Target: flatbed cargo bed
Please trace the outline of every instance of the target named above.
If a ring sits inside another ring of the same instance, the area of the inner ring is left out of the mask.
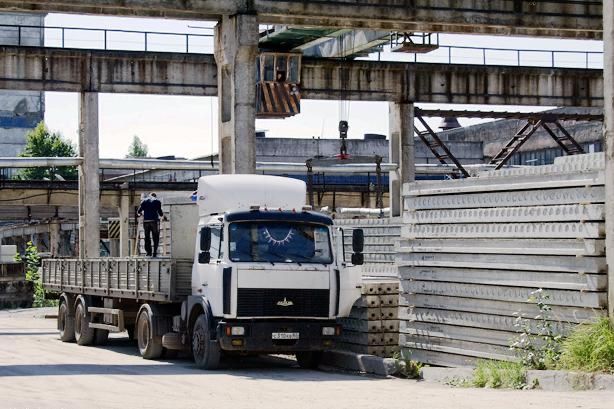
[[[122,258],[68,259],[42,259],[42,280],[45,290],[52,292],[62,292],[116,298],[166,302],[175,302],[183,300],[187,296],[191,294],[191,283],[192,259],[185,259],[129,257]]]

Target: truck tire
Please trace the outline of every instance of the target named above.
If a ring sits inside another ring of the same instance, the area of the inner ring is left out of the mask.
[[[75,315],[74,332],[76,341],[78,345],[88,346],[94,344],[95,334],[95,329],[89,327],[90,319],[85,306],[82,302],[78,302],[77,306],[75,310]]]
[[[152,318],[147,310],[143,309],[137,318],[136,329],[136,334],[139,351],[141,355],[144,359],[156,359],[161,357],[163,350],[162,341],[161,337],[154,334],[153,327]]]
[[[108,342],[109,332],[108,330],[101,329],[97,328],[96,330],[95,328],[95,344],[100,346],[107,345]]]
[[[221,356],[221,351],[218,342],[212,342],[210,328],[205,314],[200,314],[195,322],[192,334],[192,353],[196,366],[202,369],[212,370],[218,368]]]
[[[58,328],[60,335],[60,340],[64,342],[75,342],[75,320],[74,316],[70,316],[69,312],[69,308],[66,301],[62,300],[58,308],[58,316],[57,320]]]
[[[322,356],[322,352],[318,351],[308,351],[304,352],[296,352],[296,356],[299,367],[306,369],[317,369],[321,361]]]

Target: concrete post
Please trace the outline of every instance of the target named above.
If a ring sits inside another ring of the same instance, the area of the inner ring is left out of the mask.
[[[120,203],[119,211],[120,227],[120,244],[119,251],[120,257],[128,257],[130,254],[130,247],[129,226],[131,215],[131,196],[129,192],[123,191],[121,196]]]
[[[256,166],[255,149],[256,87],[256,59],[258,52],[258,42],[259,38],[257,16],[240,14],[232,16],[224,16],[215,28],[215,55],[218,71],[219,136],[220,172],[224,174],[235,173],[255,173]]]
[[[604,138],[606,147],[605,150],[605,184],[606,252],[606,260],[608,267],[608,309],[610,318],[614,321],[614,2],[610,1],[603,1],[603,31],[604,53]]]
[[[83,163],[79,167],[79,258],[94,257],[100,257],[100,197],[99,174],[99,156],[98,93],[82,92],[80,96],[79,113],[80,118],[79,129],[79,154],[83,159]]]
[[[51,257],[57,257],[61,256],[60,251],[61,223],[57,218],[53,218],[49,223],[49,245]]]
[[[401,103],[391,102],[389,105],[389,131],[390,135],[389,148],[389,156],[390,162],[398,163],[399,167],[397,171],[389,172],[390,212],[391,217],[401,216],[403,211],[403,201],[402,194],[403,184],[415,181],[415,162],[414,139],[414,107],[413,103]]]

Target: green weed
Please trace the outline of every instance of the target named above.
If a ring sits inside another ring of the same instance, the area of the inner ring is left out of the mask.
[[[577,326],[562,344],[561,351],[561,358],[559,364],[560,369],[594,372],[614,372],[614,327],[608,318],[604,317],[593,323],[581,325]]]
[[[472,381],[472,386],[483,388],[496,388],[523,389],[527,387],[527,383],[526,368],[520,363],[502,361],[486,360],[479,360],[474,371],[474,375]]]

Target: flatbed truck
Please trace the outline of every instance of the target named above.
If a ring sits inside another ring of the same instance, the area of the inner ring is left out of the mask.
[[[137,341],[140,354],[146,359],[156,359],[177,350],[191,353],[197,366],[206,369],[217,369],[222,354],[260,354],[273,353],[296,354],[300,367],[313,368],[319,364],[323,351],[333,348],[341,330],[336,320],[349,315],[351,307],[360,295],[363,236],[360,229],[353,230],[353,253],[350,260],[345,260],[342,229],[336,227],[329,216],[311,211],[305,206],[306,188],[304,182],[287,178],[258,175],[216,175],[199,178],[196,202],[169,205],[171,248],[169,257],[150,258],[142,257],[80,259],[45,259],[42,263],[42,278],[45,291],[59,293],[58,328],[62,341],[86,345],[105,344],[110,332],[126,332]]]

